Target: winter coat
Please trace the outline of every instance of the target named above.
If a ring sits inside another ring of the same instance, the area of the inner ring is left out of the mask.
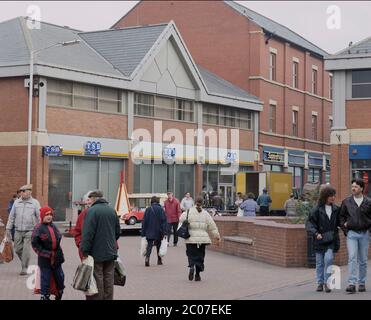
[[[189,209],[194,206],[194,200],[192,198],[186,199],[188,198],[184,197],[181,202],[180,206],[182,211],[185,211]]]
[[[287,216],[290,217],[290,216],[292,217],[297,215],[297,200],[293,199],[289,199],[285,201],[284,208]]]
[[[80,249],[85,257],[89,255],[93,257],[95,262],[99,262],[112,261],[117,259],[117,249],[116,240],[119,239],[121,231],[118,217],[115,210],[109,206],[107,201],[103,199],[98,199],[89,209],[83,223],[82,233],[82,237],[80,245]]]
[[[31,243],[33,249],[38,256],[38,263],[39,267],[48,267],[46,268],[56,267],[60,266],[64,261],[64,256],[60,244],[62,236],[57,228],[53,223],[47,224],[41,223],[36,226],[33,232],[32,237]]]
[[[326,251],[328,248],[332,248],[336,253],[340,247],[340,240],[338,232],[338,228],[340,225],[340,209],[337,205],[332,205],[332,210],[331,219],[329,219],[325,209],[324,205],[320,206],[316,206],[311,212],[306,223],[306,229],[313,234],[315,238],[314,243],[316,251]],[[334,234],[334,241],[330,243],[326,244],[321,243],[321,240],[317,240],[317,235],[320,234],[322,235],[326,232],[331,232],[331,230]]]
[[[252,199],[247,199],[240,205],[240,209],[244,210],[243,211],[243,215],[246,216],[256,216],[256,212],[259,208],[258,204]]]
[[[80,249],[80,245],[82,237],[83,225],[84,221],[88,211],[88,208],[85,208],[79,215],[76,224],[75,228],[73,229],[73,233],[75,241],[75,243],[79,250],[79,254],[81,261],[83,257],[83,255]]]
[[[267,207],[269,207],[270,203],[272,203],[272,201],[271,197],[267,194],[264,193],[260,195],[257,200],[257,204],[260,206]]]
[[[165,213],[162,207],[159,204],[155,203],[148,207],[145,211],[144,218],[142,222],[141,236],[151,240],[161,240],[166,233],[167,227],[167,221]]]
[[[33,231],[35,227],[40,221],[40,205],[38,201],[31,197],[27,200],[19,199],[15,200],[15,201],[9,215],[9,217],[6,229],[8,230],[12,230],[14,225],[16,231]]]
[[[187,244],[210,244],[211,240],[209,234],[210,234],[215,238],[220,238],[220,236],[216,225],[214,221],[208,212],[204,209],[200,212],[197,211],[196,207],[194,207],[189,210],[188,217],[190,238],[186,239],[185,242]],[[181,215],[179,223],[179,227],[182,225],[183,221],[187,219],[187,211]]]
[[[164,203],[164,208],[168,223],[174,223],[179,221],[179,218],[182,212],[180,206],[179,200],[175,198],[173,198],[172,201],[166,200]]]
[[[346,234],[348,230],[359,231],[367,231],[371,226],[371,198],[365,197],[359,208],[352,195],[344,200],[343,200],[340,211],[340,226]],[[343,227],[345,223],[347,223],[347,227]]]

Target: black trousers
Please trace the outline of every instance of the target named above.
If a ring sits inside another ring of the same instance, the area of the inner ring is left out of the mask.
[[[204,244],[199,245],[197,244],[186,244],[186,252],[188,259],[188,267],[193,268],[195,267],[196,271],[196,274],[198,274],[203,271],[204,271],[204,265],[205,253],[206,245]]]
[[[178,228],[179,222],[176,222],[172,223],[168,223],[168,226],[167,239],[170,244],[170,239],[171,233],[173,230],[174,239],[173,243],[176,244],[177,244],[178,240],[177,230]]]
[[[161,240],[159,240],[147,239],[147,246],[146,257],[149,258],[151,254],[153,246],[155,245],[157,249],[157,257],[159,254],[159,252],[161,244]]]
[[[263,216],[269,216],[269,207],[265,206],[260,206],[260,215]]]

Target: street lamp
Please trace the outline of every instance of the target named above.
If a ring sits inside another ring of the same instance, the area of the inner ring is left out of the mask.
[[[63,42],[59,42],[44,48],[36,50],[30,50],[30,65],[29,94],[28,127],[28,142],[27,147],[28,145],[27,154],[27,184],[31,184],[31,155],[32,133],[32,107],[33,91],[34,87],[33,82],[33,77],[34,57],[40,52],[49,49],[53,47],[62,46],[67,46],[77,44],[81,41],[75,38],[75,40]]]

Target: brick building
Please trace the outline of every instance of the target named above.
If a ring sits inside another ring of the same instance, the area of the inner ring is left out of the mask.
[[[334,81],[334,99],[333,110],[334,124],[331,135],[331,153],[333,156],[331,162],[332,171],[331,182],[338,190],[338,199],[342,199],[349,195],[351,190],[350,183],[353,178],[363,178],[367,184],[365,195],[371,196],[371,191],[369,185],[369,181],[371,177],[371,131],[370,127],[371,107],[371,38],[368,38],[347,48],[336,54],[326,57],[325,68],[333,73]]]
[[[207,70],[196,65],[174,23],[92,32],[85,32],[41,22],[39,27],[26,18],[16,18],[0,24],[0,152],[0,217],[7,218],[6,205],[17,188],[26,183],[29,75],[30,71],[30,52],[38,51],[33,68],[35,76],[33,96],[31,182],[34,186],[33,194],[43,205],[47,203],[57,211],[57,219],[64,219],[66,210],[74,206],[89,189],[102,189],[110,203],[114,205],[121,174],[123,171],[129,192],[165,192],[170,189],[180,198],[187,190],[194,195],[200,193],[204,184],[215,189],[219,186],[225,186],[225,194],[231,191],[226,188],[235,181],[235,173],[222,171],[237,163],[241,171],[252,171],[258,168],[258,115],[263,105],[259,99]],[[81,42],[71,46],[60,45],[77,39]],[[211,129],[202,136],[196,129]],[[187,137],[188,129],[193,133],[188,141],[181,138]]]
[[[332,122],[332,78],[330,73],[324,70],[324,57],[326,52],[289,29],[251,10],[232,1],[141,1],[111,28],[117,28],[166,22],[174,20],[196,62],[216,74],[253,94],[265,103],[263,111],[260,115],[259,128],[259,152],[260,156],[259,171],[280,171],[293,173],[293,186],[301,190],[305,182],[330,182],[330,129]]]

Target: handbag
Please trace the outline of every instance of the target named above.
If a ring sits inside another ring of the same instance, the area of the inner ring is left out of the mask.
[[[120,258],[118,257],[116,261],[114,263],[114,285],[121,286],[125,286],[126,280],[126,274],[125,269],[122,262]]]
[[[189,223],[188,218],[189,210],[187,210],[187,216],[186,220],[184,220],[182,224],[177,231],[177,235],[182,238],[187,239],[190,237],[189,230]]]
[[[319,241],[319,244],[323,245],[332,243],[334,240],[334,233],[333,231],[329,231],[327,232],[322,233],[324,234],[320,234],[322,235],[322,239],[317,241]]]
[[[12,241],[6,238],[4,238],[1,243],[0,248],[0,256],[3,261],[7,263],[11,262],[12,261],[14,257],[13,250],[13,246]]]

